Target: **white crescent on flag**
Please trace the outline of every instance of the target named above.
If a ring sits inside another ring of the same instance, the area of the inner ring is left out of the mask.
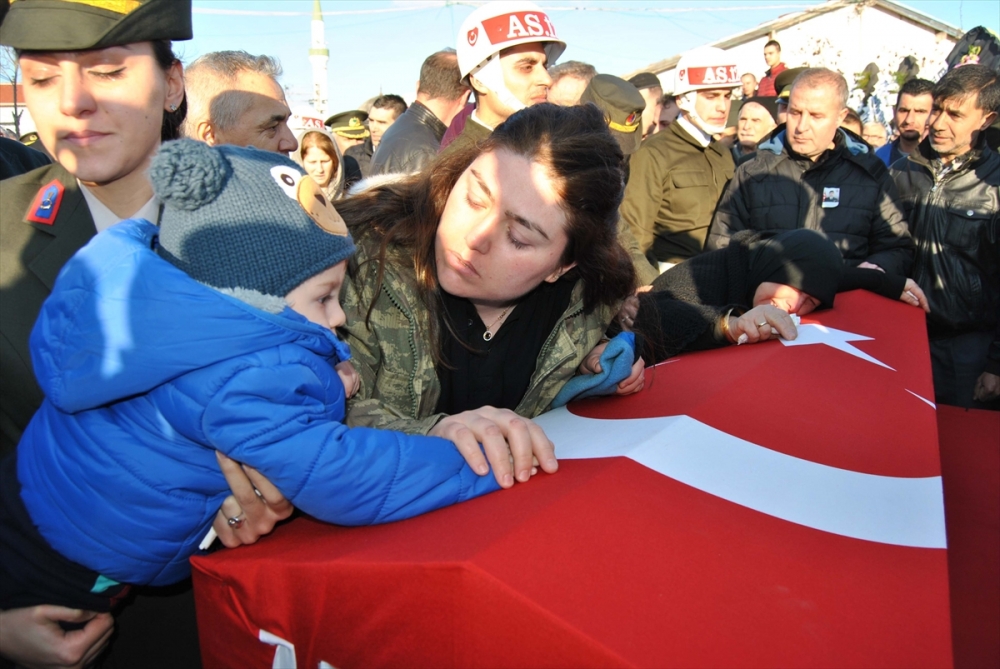
[[[906,478],[874,475],[850,471],[793,457],[727,434],[687,416],[608,420],[576,416],[564,407],[535,418],[555,445],[559,459],[579,459],[624,456],[671,478],[718,497],[787,521],[841,535],[889,544],[927,548],[946,548],[946,542],[941,477]]]

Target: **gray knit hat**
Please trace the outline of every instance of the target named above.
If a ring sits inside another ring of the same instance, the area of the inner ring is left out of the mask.
[[[284,296],[304,281],[353,255],[355,248],[345,224],[317,184],[292,161],[277,153],[225,145],[216,147],[192,140],[183,139],[165,143],[152,161],[150,176],[154,191],[164,205],[160,225],[158,254],[199,282],[270,311],[279,311]]]

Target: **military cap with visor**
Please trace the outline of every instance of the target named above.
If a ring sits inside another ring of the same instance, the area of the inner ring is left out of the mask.
[[[784,70],[775,77],[774,85],[780,99],[787,100],[790,95],[791,86],[797,77],[808,68],[802,67]]]
[[[0,26],[0,44],[27,51],[66,51],[98,49],[154,40],[185,40],[192,39],[191,0],[12,0]],[[0,7],[6,7],[8,0],[0,0]]]
[[[368,137],[370,133],[365,124],[368,118],[368,114],[360,110],[352,110],[336,114],[326,119],[325,125],[330,128],[330,132],[350,139],[364,139]]]
[[[612,133],[625,155],[630,155],[638,149],[642,139],[642,134],[640,130],[642,113],[646,106],[645,100],[633,84],[613,75],[598,74],[591,81],[581,95],[580,104],[593,103],[602,111]]]

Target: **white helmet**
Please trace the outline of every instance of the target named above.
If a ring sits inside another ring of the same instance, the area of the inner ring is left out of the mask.
[[[723,50],[715,47],[702,47],[686,53],[678,62],[675,72],[675,83],[674,92],[677,104],[689,121],[709,135],[721,134],[725,129],[725,125],[713,124],[699,116],[696,104],[697,90],[734,89],[741,85],[738,68],[733,61],[734,59]]]
[[[529,43],[542,43],[550,68],[566,48],[566,44],[557,38],[555,28],[547,15],[535,3],[519,0],[503,0],[494,2],[488,2],[478,8],[467,17],[460,28],[457,40],[457,58],[463,83],[468,84],[468,75],[473,74],[503,49]]]
[[[675,71],[675,82],[674,95],[679,96],[692,91],[712,89],[735,88],[741,85],[739,72],[734,58],[721,49],[714,47],[703,47],[691,51],[683,55],[678,62]]]
[[[291,115],[287,122],[290,130],[295,133],[301,130],[325,130],[322,116],[312,106],[297,106],[291,110]]]

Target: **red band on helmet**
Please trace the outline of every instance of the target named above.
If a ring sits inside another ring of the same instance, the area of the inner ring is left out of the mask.
[[[690,85],[702,86],[700,85],[718,84],[720,87],[740,85],[740,79],[738,75],[738,70],[736,65],[730,65],[728,66],[704,67],[695,67],[687,68],[687,79]],[[684,70],[681,70],[680,75],[683,79]]]
[[[515,12],[485,19],[481,22],[491,44],[496,45],[532,37],[547,38],[556,38],[555,28],[544,12]]]

